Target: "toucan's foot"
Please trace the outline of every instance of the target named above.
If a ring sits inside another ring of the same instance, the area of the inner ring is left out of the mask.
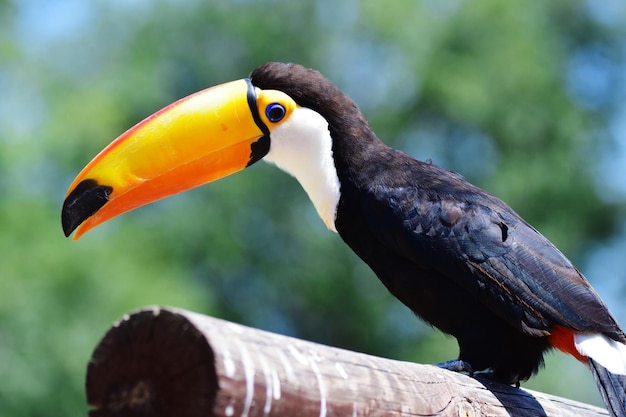
[[[456,372],[467,372],[472,377],[474,373],[472,366],[468,362],[458,359],[456,360],[452,360],[435,364],[435,366],[448,370]]]
[[[473,368],[469,362],[457,359],[434,364],[437,367],[455,372],[466,372],[470,377],[474,377],[486,379],[495,382],[508,385],[512,385],[519,389],[520,386],[520,377],[516,374],[510,374],[502,375],[502,373],[497,373],[493,371],[484,371],[474,372]]]
[[[503,378],[492,371],[486,371],[482,372],[478,372],[473,375],[474,377],[487,379],[491,381],[503,384],[516,386],[515,387],[520,389],[520,381],[518,377]]]

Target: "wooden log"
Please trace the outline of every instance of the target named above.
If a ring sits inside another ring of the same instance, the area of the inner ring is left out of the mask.
[[[495,416],[606,416],[608,412],[597,407],[447,371],[433,366],[391,360],[321,345],[250,328],[183,310],[159,308],[149,308],[124,317],[110,329],[96,348],[88,366],[86,388],[91,417],[148,416],[176,417],[237,416],[247,417],[266,416],[452,416],[456,417]]]

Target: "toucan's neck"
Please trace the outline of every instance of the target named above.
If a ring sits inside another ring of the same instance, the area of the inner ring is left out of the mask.
[[[319,215],[329,229],[336,232],[336,215],[342,191],[357,188],[363,189],[375,177],[378,163],[384,160],[388,147],[378,140],[359,111],[347,112],[347,117],[327,120],[319,113],[311,109],[301,107],[296,109],[288,120],[272,131],[270,139],[270,150],[264,159],[276,165],[281,169],[295,177],[300,183],[313,203]]]
[[[362,188],[368,184],[376,183],[375,177],[380,168],[380,164],[384,164],[386,152],[391,149],[378,139],[361,113],[357,111],[349,117],[338,120],[331,124],[331,135],[333,139],[333,155],[340,182],[343,186],[352,185]]]
[[[367,172],[373,172],[372,164],[380,150],[387,148],[376,137],[355,103],[332,83],[318,72],[313,70],[307,70],[292,64],[269,63],[254,70],[250,76],[251,81],[257,88],[279,90],[288,95],[300,106],[290,119],[272,131],[270,151],[264,159],[274,163],[282,169],[295,176],[307,192],[319,214],[330,229],[335,231],[336,210],[339,203],[341,188],[358,183],[362,184]]]

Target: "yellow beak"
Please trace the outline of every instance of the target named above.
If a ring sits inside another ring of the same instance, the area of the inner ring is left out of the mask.
[[[278,91],[256,89],[247,78],[204,90],[177,101],[149,117],[124,133],[96,156],[79,174],[69,187],[62,210],[62,226],[67,237],[76,229],[75,239],[94,227],[118,215],[154,201],[224,177],[251,165],[267,154],[270,146],[270,129],[285,120],[296,105],[289,97]]]

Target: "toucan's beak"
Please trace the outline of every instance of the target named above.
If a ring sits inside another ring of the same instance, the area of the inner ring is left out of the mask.
[[[247,78],[207,89],[184,98],[155,113],[120,136],[94,158],[79,174],[69,188],[62,208],[62,224],[65,235],[69,236],[76,229],[75,239],[94,227],[118,215],[154,201],[218,179],[243,169],[265,156],[269,150],[271,128],[285,120],[296,105],[289,97],[279,91],[256,89]]]

